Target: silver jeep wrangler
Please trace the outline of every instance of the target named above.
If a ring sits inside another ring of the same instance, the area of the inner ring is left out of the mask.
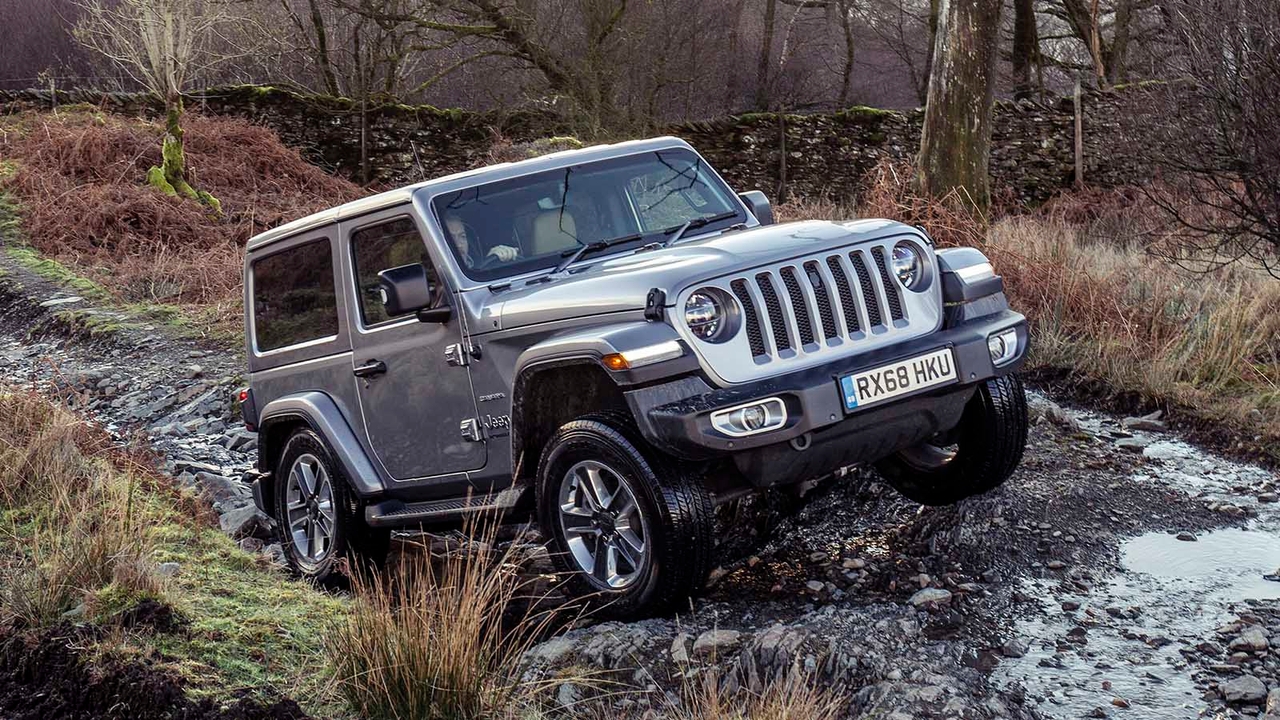
[[[884,220],[775,224],[769,203],[759,191],[736,194],[690,146],[676,138],[661,138],[565,152],[444,177],[349,203],[258,235],[248,245],[244,282],[250,389],[241,395],[244,420],[260,433],[257,469],[250,472],[256,502],[277,524],[289,564],[302,576],[323,580],[343,555],[384,558],[392,529],[457,526],[476,512],[537,520],[559,567],[577,588],[623,615],[661,612],[703,587],[713,563],[716,504],[749,492],[813,479],[851,465],[872,462],[893,487],[920,504],[950,504],[1001,485],[1020,462],[1027,433],[1025,397],[1016,374],[1029,346],[1025,319],[1007,306],[1001,278],[975,248],[937,249],[923,230]]]

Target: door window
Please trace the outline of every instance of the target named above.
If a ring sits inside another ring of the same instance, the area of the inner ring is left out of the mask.
[[[259,353],[338,335],[338,320],[331,245],[328,239],[299,245],[254,261],[252,268],[254,337]]]
[[[426,268],[428,277],[433,286],[439,287],[439,280],[430,261],[425,245],[413,222],[408,218],[399,218],[388,222],[358,230],[352,234],[352,254],[362,323],[366,328],[398,318],[388,315],[381,301],[378,273],[387,269],[420,262]]]

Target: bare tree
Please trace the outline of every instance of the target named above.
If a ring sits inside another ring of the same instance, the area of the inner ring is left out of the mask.
[[[1033,87],[1031,76],[1032,66],[1035,62],[1038,48],[1038,39],[1034,0],[1013,0],[1014,14],[1012,52],[1011,56],[1014,86],[1014,99],[1028,99],[1033,95]]]
[[[321,0],[306,0],[306,10],[305,17],[291,0],[280,0],[281,7],[301,39],[305,42],[324,83],[325,92],[333,96],[339,96],[342,92],[335,69],[330,48],[330,28],[321,5]]]
[[[757,82],[753,106],[758,110],[795,109],[803,106],[828,105],[834,98],[839,106],[847,102],[848,88],[853,75],[854,41],[850,17],[854,0],[765,0],[764,22],[757,58]],[[833,27],[840,27],[844,61],[838,75],[843,89],[832,99],[830,82],[818,94],[826,96],[814,98],[813,87],[821,82],[815,75],[813,65],[803,57],[805,49],[822,48],[820,53],[825,59],[830,53],[823,34],[829,34]],[[790,14],[781,30],[781,43],[777,44],[779,11],[786,8],[790,8]],[[830,21],[833,12],[839,18],[835,24]]]
[[[841,69],[839,94],[836,106],[842,108],[849,104],[849,96],[853,77],[856,46],[853,23],[853,0],[835,0],[834,5],[838,14],[844,51]]]
[[[232,58],[225,50],[227,37],[224,32],[239,19],[232,14],[229,6],[215,0],[87,0],[81,4],[83,13],[76,30],[79,41],[108,59],[148,90],[163,99],[165,106],[165,134],[162,147],[162,164],[148,170],[148,182],[167,193],[201,201],[217,213],[221,212],[219,201],[208,193],[193,188],[188,181],[184,149],[184,133],[181,123],[183,112],[183,93],[190,78]]]
[[[771,85],[770,76],[770,68],[773,51],[773,42],[775,30],[777,0],[765,0],[765,7],[764,22],[759,50],[757,58],[757,72],[755,98],[754,106],[758,110],[767,110],[770,103],[769,90]]]
[[[1170,4],[1167,0],[1048,0],[1042,4],[1042,17],[1052,22],[1054,28],[1042,38],[1053,41],[1059,48],[1055,56],[1042,59],[1045,64],[1060,66],[1070,74],[1081,70],[1092,74],[1098,88],[1104,88],[1128,81],[1136,50],[1138,59],[1158,59],[1164,55],[1164,36]],[[1072,40],[1071,44],[1061,44],[1062,40]]]
[[[1161,182],[1146,186],[1147,195],[1177,220],[1181,249],[1195,264],[1228,262],[1248,257],[1280,277],[1280,87],[1280,24],[1276,24],[1273,0],[1170,0],[1169,68],[1174,82],[1148,86],[1135,98],[1133,128],[1149,162],[1154,164]]]
[[[933,55],[936,42],[940,0],[862,0],[855,9],[861,22],[897,60],[905,70],[917,102],[922,105],[926,102]]]
[[[616,84],[623,63],[615,37],[628,9],[628,0],[583,0],[574,8],[573,21],[549,37],[539,24],[535,6],[525,2],[507,3],[496,0],[407,0],[389,3],[382,0],[341,0],[344,4],[373,22],[407,24],[417,29],[425,48],[462,48],[467,50],[456,62],[440,71],[432,82],[482,58],[500,55],[540,74],[552,92],[570,100],[588,128],[596,131],[618,117],[615,94]]]
[[[999,24],[1002,0],[950,0],[942,3],[922,133],[921,149],[918,163],[920,188],[927,196],[942,197],[954,191],[963,193],[965,201],[984,211],[990,200],[988,165]]]

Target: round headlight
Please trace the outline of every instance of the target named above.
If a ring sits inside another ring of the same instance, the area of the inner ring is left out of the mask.
[[[719,336],[725,325],[725,313],[718,300],[710,292],[698,291],[689,296],[685,306],[685,322],[695,336],[702,340],[713,341]]]
[[[892,249],[892,261],[893,271],[904,286],[911,289],[920,282],[923,276],[922,267],[922,262],[919,252],[912,246],[906,243],[900,243]]]

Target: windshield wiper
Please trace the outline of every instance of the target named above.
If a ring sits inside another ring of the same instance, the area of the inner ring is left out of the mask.
[[[638,233],[585,244],[570,250],[566,250],[562,253],[563,259],[548,276],[556,275],[562,272],[588,252],[598,252],[613,246],[642,239],[645,235]]]
[[[712,223],[732,218],[737,217],[739,211],[729,211],[709,216],[705,216],[693,219],[680,226],[675,226],[664,230],[662,234],[673,234],[670,238],[664,242],[663,247],[669,246],[680,240],[687,231],[703,227]]]

